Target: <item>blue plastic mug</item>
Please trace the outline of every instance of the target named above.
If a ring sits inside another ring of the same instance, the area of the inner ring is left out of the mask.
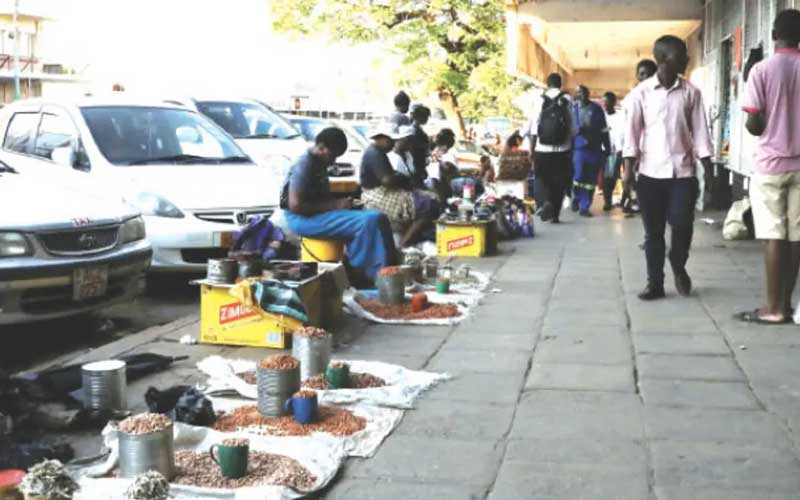
[[[284,406],[287,412],[293,413],[297,423],[304,424],[314,423],[317,419],[318,407],[318,399],[315,393],[312,397],[300,397],[294,396],[286,401]]]

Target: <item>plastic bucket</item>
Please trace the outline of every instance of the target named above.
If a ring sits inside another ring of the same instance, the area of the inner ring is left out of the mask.
[[[292,346],[292,356],[300,361],[300,376],[301,380],[305,380],[315,375],[324,373],[330,361],[332,346],[332,335],[329,334],[322,337],[305,337],[298,335],[293,335]]]
[[[274,370],[257,367],[257,392],[258,400],[257,405],[259,413],[263,416],[268,417],[278,417],[288,415],[288,411],[284,406],[285,401],[293,396],[293,394],[300,390],[300,368],[285,370]]]
[[[165,430],[144,434],[131,434],[119,431],[119,464],[120,476],[124,478],[132,478],[151,470],[159,471],[168,480],[173,479],[175,469],[174,456],[173,425],[169,425]]]
[[[327,239],[301,238],[301,261],[306,262],[341,262],[344,251],[344,246],[343,241]]]
[[[116,410],[123,411],[127,410],[127,393],[126,362],[119,360],[107,360],[82,365],[82,382],[84,405],[86,409],[105,410]]]

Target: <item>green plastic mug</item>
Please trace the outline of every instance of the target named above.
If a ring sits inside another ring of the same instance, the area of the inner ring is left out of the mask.
[[[450,281],[445,279],[439,279],[436,283],[436,292],[440,294],[448,294],[450,290]]]
[[[349,387],[350,383],[350,379],[349,366],[347,365],[340,367],[329,365],[325,373],[325,379],[330,384],[333,389],[344,389]]]
[[[244,477],[247,471],[249,452],[249,445],[237,446],[230,446],[222,444],[211,445],[209,452],[212,460],[220,466],[221,470],[222,476],[229,479],[238,479]]]

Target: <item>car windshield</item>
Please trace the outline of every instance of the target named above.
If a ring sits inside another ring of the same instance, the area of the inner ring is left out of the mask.
[[[306,141],[314,141],[318,133],[328,126],[330,126],[325,122],[320,120],[308,119],[291,119],[291,121],[299,131]]]
[[[138,165],[163,162],[178,163],[229,163],[250,161],[245,154],[227,135],[201,115],[188,110],[168,108],[125,106],[82,107],[81,112],[101,152],[109,162],[117,166]]]
[[[464,152],[482,155],[486,153],[480,149],[477,145],[471,142],[465,141],[459,141],[459,145],[458,150]]]
[[[197,103],[198,110],[210,118],[235,138],[265,138],[290,139],[301,136],[297,130],[287,121],[264,106],[254,103],[247,103],[216,101],[204,101]]]

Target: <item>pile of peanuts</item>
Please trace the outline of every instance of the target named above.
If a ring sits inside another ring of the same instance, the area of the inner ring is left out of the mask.
[[[246,429],[250,432],[268,435],[287,436],[305,436],[315,432],[324,432],[338,436],[349,436],[366,428],[366,420],[345,409],[328,406],[320,406],[318,410],[318,419],[315,423],[305,424],[297,423],[293,416],[275,417],[264,417],[259,413],[256,405],[249,405],[240,407],[231,412],[223,413],[218,419],[213,428],[218,431],[225,432],[233,432]]]
[[[376,316],[385,319],[401,319],[405,320],[426,319],[444,319],[459,316],[459,311],[456,305],[452,304],[437,304],[429,303],[422,311],[414,312],[412,303],[406,303],[394,305],[388,305],[383,303],[378,300],[360,296],[356,296],[356,301],[365,309]]]
[[[326,330],[319,328],[311,326],[306,326],[296,329],[293,333],[293,335],[303,337],[319,338],[328,336],[329,334]]]
[[[289,355],[283,354],[277,354],[268,357],[258,362],[258,367],[263,369],[278,370],[291,370],[299,367],[300,363],[297,359]]]
[[[128,434],[139,435],[152,433],[162,431],[168,428],[172,422],[167,416],[161,414],[151,413],[144,413],[129,417],[119,423],[119,430]]]

